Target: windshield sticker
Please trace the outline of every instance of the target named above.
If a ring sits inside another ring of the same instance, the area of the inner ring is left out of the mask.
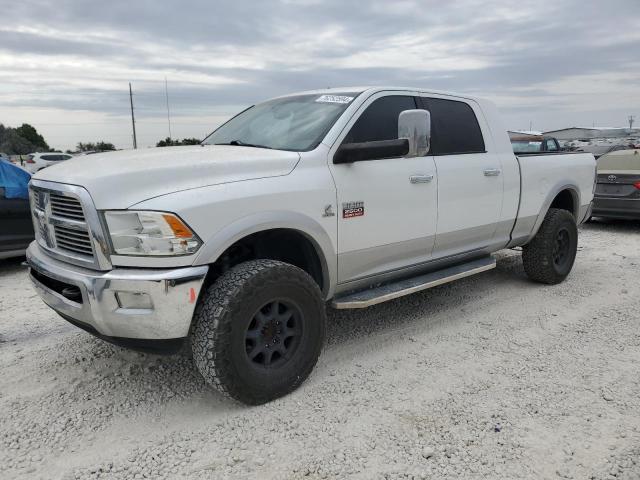
[[[328,103],[347,104],[352,101],[354,97],[347,96],[329,95],[323,95],[318,98],[315,101],[319,103]]]

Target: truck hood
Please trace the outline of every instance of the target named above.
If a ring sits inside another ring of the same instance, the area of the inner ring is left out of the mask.
[[[300,157],[298,153],[249,147],[218,145],[171,147],[118,151],[77,157],[60,163],[42,170],[35,175],[35,179],[81,186],[87,189],[98,209],[123,209],[145,200],[165,194],[212,185],[269,177],[287,175],[294,169]]]

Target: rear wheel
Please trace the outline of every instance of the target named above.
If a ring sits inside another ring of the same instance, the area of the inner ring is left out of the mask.
[[[538,232],[531,242],[524,246],[522,256],[525,271],[532,280],[547,284],[556,284],[561,282],[567,277],[571,270],[576,256],[578,235],[575,219],[571,213],[565,210],[551,208],[548,212]]]
[[[207,382],[225,394],[246,404],[260,404],[284,395],[298,387],[307,377],[314,367],[324,342],[326,317],[324,301],[317,285],[307,273],[295,266],[274,260],[253,260],[238,265],[222,275],[205,293],[196,310],[191,345],[196,366]]]

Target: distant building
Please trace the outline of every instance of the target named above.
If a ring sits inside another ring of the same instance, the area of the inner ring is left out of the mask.
[[[554,137],[560,140],[585,140],[597,138],[619,138],[637,134],[640,132],[638,129],[632,130],[628,128],[618,127],[595,127],[591,128],[583,127],[571,127],[562,129],[544,132],[544,135]]]

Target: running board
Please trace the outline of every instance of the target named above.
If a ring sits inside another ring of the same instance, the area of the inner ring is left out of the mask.
[[[489,256],[466,263],[410,278],[349,294],[335,298],[332,303],[333,307],[339,309],[349,309],[364,308],[437,286],[492,269],[496,267],[495,257]]]

